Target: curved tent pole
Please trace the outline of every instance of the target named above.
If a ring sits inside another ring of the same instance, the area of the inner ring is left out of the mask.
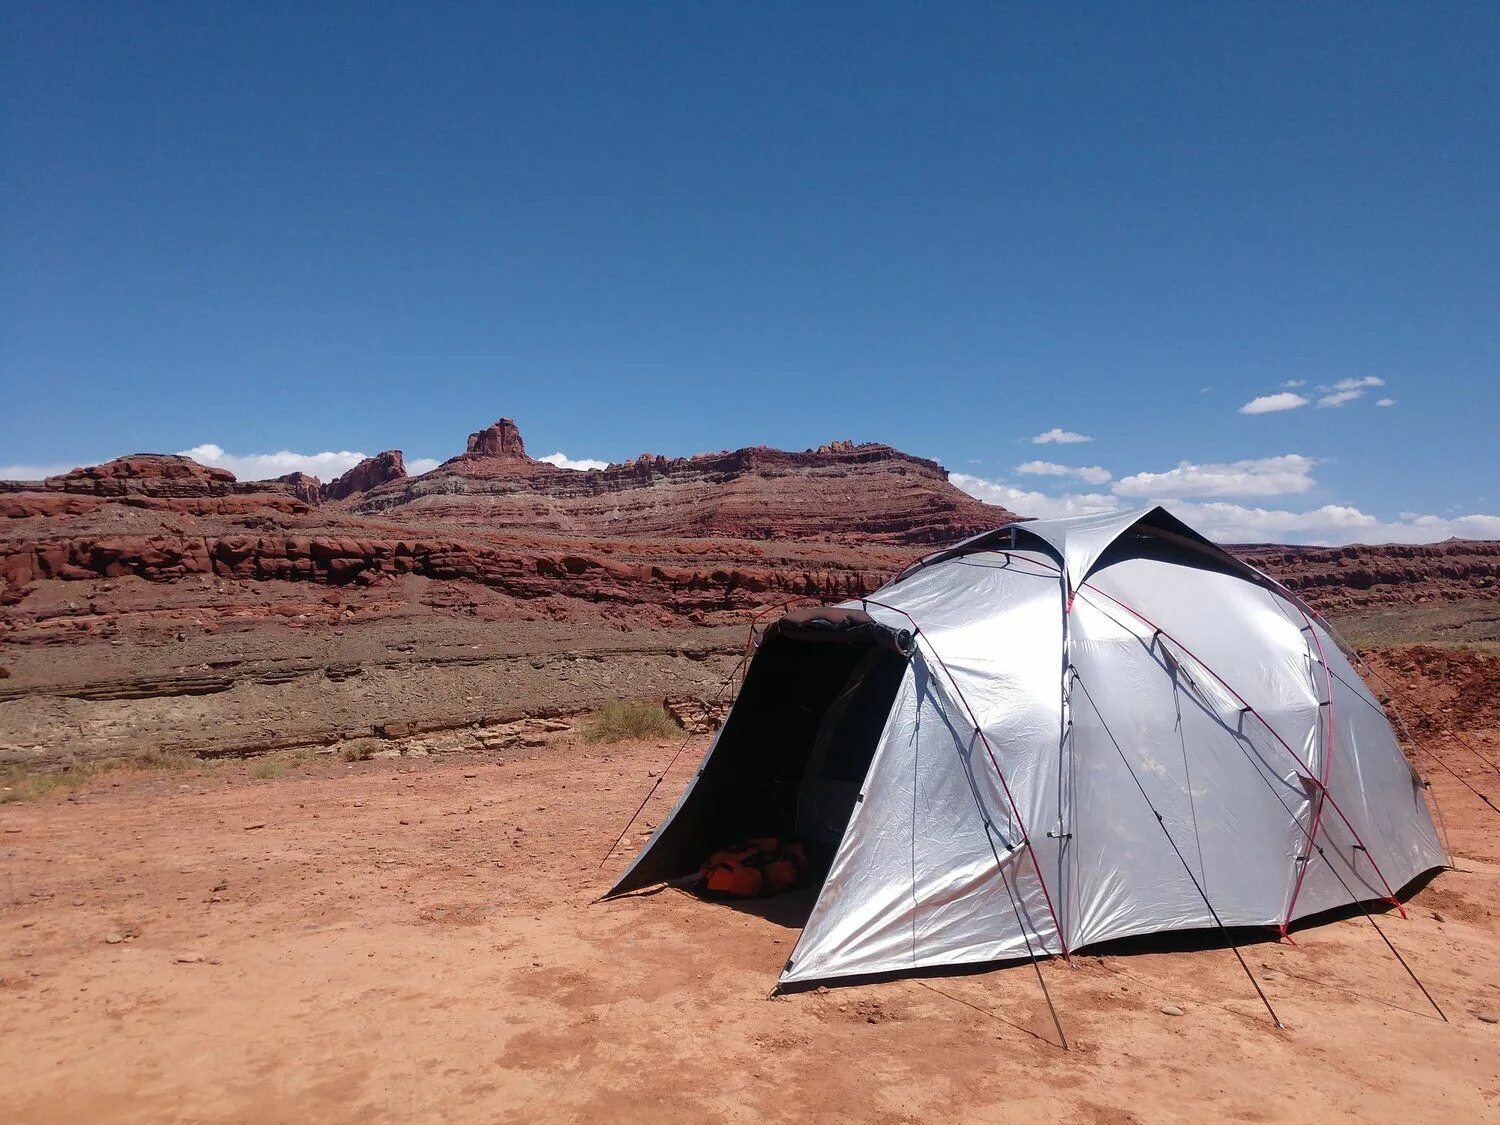
[[[1351,902],[1370,924],[1382,941],[1444,1022],[1450,1022],[1442,1009],[1376,920],[1374,916],[1334,865],[1320,845],[1315,849],[1328,865],[1329,869],[1350,897]],[[1291,819],[1294,826],[1311,842],[1311,835],[1294,812],[1263,774],[1258,774]],[[1245,748],[1250,739],[1240,731],[1234,731],[1233,735],[1243,754],[1250,760],[1250,751]],[[1335,850],[1334,854],[1350,871],[1351,875],[1359,877],[1352,861],[1344,858],[1341,852]],[[1224,724],[1226,731],[1231,729]]]
[[[1390,951],[1404,971],[1409,975],[1420,991],[1444,1022],[1449,1022],[1448,1018],[1426,987],[1419,978],[1365,905],[1354,890],[1338,871],[1321,846],[1316,844],[1312,834],[1303,824],[1295,812],[1287,806],[1284,800],[1272,789],[1273,794],[1291,818],[1294,827],[1308,840],[1309,850],[1316,850],[1318,854],[1328,865],[1330,871],[1349,895],[1351,902],[1362,914],[1371,925],[1384,944]],[[1334,854],[1347,866],[1350,872],[1355,878],[1360,878],[1352,861],[1343,857],[1341,853],[1336,850]],[[1192,658],[1196,662],[1217,679],[1217,675],[1188,650],[1184,649]],[[1238,694],[1221,680],[1219,682],[1239,700]],[[1237,742],[1241,740],[1248,742],[1248,738],[1244,734],[1239,734],[1235,737]],[[1168,636],[1163,631],[1159,630],[1153,635]],[[1117,620],[1105,611],[1101,610],[1108,617],[1112,620]],[[1241,746],[1242,753],[1247,753],[1243,746]],[[1270,727],[1261,720],[1263,725]],[[1272,730],[1271,732],[1274,736],[1276,732]],[[1091,706],[1094,701],[1090,698]],[[1097,707],[1095,709],[1097,715]]]
[[[1396,907],[1403,918],[1407,917],[1406,912],[1368,849],[1330,791],[1316,778],[1311,775],[1311,769],[1266,719],[1253,707],[1218,673],[1182,642],[1136,609],[1114,597],[1086,580],[1079,588],[1100,595],[1126,611],[1154,630],[1155,634],[1166,638],[1178,647],[1207,672],[1241,705],[1243,712],[1255,718],[1289,754],[1301,769],[1305,781],[1319,788],[1349,830],[1360,850],[1365,852],[1387,892],[1385,900]],[[1300,601],[1293,598],[1292,603],[1301,609]],[[1030,560],[1040,565],[1049,565],[1037,560]]]
[[[1344,642],[1326,619],[1282,583],[1260,571],[1254,571],[1273,591],[1282,595],[1288,602],[1322,626],[1351,660],[1380,683],[1394,696],[1398,694],[1394,685],[1373,669],[1361,655]],[[1500,808],[1487,795],[1476,788],[1433,750],[1429,749],[1428,753],[1436,763],[1477,796],[1494,812],[1500,813]],[[1500,772],[1500,765],[1492,761],[1447,726],[1442,727],[1452,740],[1497,772]],[[1416,751],[1420,751],[1421,745],[1399,713],[1395,716]],[[1436,723],[1438,720],[1418,704],[1402,695],[1403,701],[1410,703],[1421,715]],[[1436,794],[1431,797],[1441,820],[1442,814]],[[1454,854],[1450,843],[1446,845],[1450,860]]]
[[[912,626],[913,637],[924,639],[928,647],[965,710],[974,729],[978,735],[995,770],[1020,831],[1038,879],[1050,914],[1054,922],[1064,959],[1071,964],[1071,956],[1066,936],[1054,907],[1053,901],[1042,873],[1024,821],[993,749],[959,685],[930,638],[908,612],[897,607],[866,597],[859,600],[903,615]]]
[[[1330,791],[1312,773],[1311,769],[1267,720],[1236,691],[1223,677],[1178,639],[1132,607],[1096,587],[1086,583],[1085,587],[1090,591],[1098,594],[1127,611],[1178,647],[1218,682],[1241,705],[1243,712],[1257,720],[1287,752],[1297,764],[1305,781],[1319,788],[1353,837],[1358,849],[1364,852],[1386,890],[1385,900],[1397,908],[1403,918],[1407,917],[1404,905],[1398,900],[1370,850],[1364,844],[1358,833]]]
[[[1349,899],[1359,910],[1365,917],[1380,937],[1380,941],[1385,942],[1386,947],[1397,960],[1398,965],[1406,971],[1407,977],[1410,977],[1427,1000],[1428,1004],[1433,1005],[1433,1010],[1442,1017],[1443,1023],[1449,1023],[1448,1016],[1437,1003],[1436,999],[1433,999],[1433,993],[1428,992],[1427,987],[1413,970],[1411,965],[1407,965],[1406,957],[1401,956],[1401,951],[1397,949],[1394,944],[1384,930],[1380,929],[1380,922],[1376,922],[1376,917],[1365,906],[1364,902],[1355,891],[1344,878],[1343,874],[1338,873],[1338,869],[1329,859],[1322,847],[1314,841],[1313,834],[1302,824],[1302,820],[1298,818],[1294,812],[1287,807],[1286,802],[1282,800],[1280,795],[1277,795],[1277,801],[1281,803],[1281,807],[1286,808],[1287,813],[1292,818],[1292,822],[1301,833],[1307,837],[1308,843],[1310,846],[1310,850],[1316,849],[1318,854],[1323,857],[1323,861],[1328,862],[1328,867],[1340,884],[1349,894]],[[1157,628],[1157,632],[1153,636],[1165,636],[1177,645],[1181,646],[1182,651],[1186,652],[1191,658],[1211,675],[1220,682],[1227,691],[1234,696],[1239,702],[1244,703],[1244,701],[1236,690],[1221,679],[1217,672],[1202,661],[1189,649],[1169,634],[1166,630],[1162,630],[1152,625],[1152,628]],[[1247,705],[1245,705],[1245,710],[1240,713],[1245,714],[1247,712],[1254,715],[1266,729],[1271,730],[1272,735],[1285,746],[1286,744],[1281,737],[1264,718],[1254,712],[1254,709]],[[1358,871],[1355,870],[1355,864],[1349,859],[1344,859],[1343,855],[1335,849],[1335,853],[1349,868],[1350,873],[1358,879],[1359,875]],[[1140,616],[1141,621],[1146,621],[1146,618],[1126,604],[1121,601],[1116,601],[1116,603],[1124,609],[1130,610],[1131,613],[1136,613],[1136,616]],[[1115,601],[1115,599],[1104,593],[1103,589],[1098,589],[1091,585],[1091,589],[1095,589],[1095,592],[1099,592],[1105,596],[1103,597],[1110,597],[1110,600]],[[1098,707],[1090,695],[1089,698],[1089,705],[1094,706],[1095,714],[1098,714]],[[1397,909],[1401,911],[1401,916],[1406,916],[1406,910],[1401,909],[1401,904],[1397,902]],[[1365,851],[1365,855],[1371,855],[1362,843],[1360,849]],[[1113,616],[1103,610],[1100,610],[1113,621]],[[1080,679],[1080,683],[1085,689],[1085,694],[1088,694],[1088,687],[1082,684],[1082,679]],[[1334,801],[1333,795],[1329,795],[1329,801]],[[1100,715],[1100,720],[1102,724],[1104,720],[1103,715]],[[1287,751],[1292,754],[1292,748],[1287,747]],[[1356,831],[1351,825],[1350,827],[1350,832]],[[1199,895],[1203,894],[1202,888],[1199,888]],[[1140,781],[1136,780],[1137,787],[1140,787]],[[1374,858],[1371,858],[1371,865],[1374,865]],[[1385,882],[1385,877],[1382,873],[1382,882]],[[1189,875],[1194,874],[1190,867]],[[1209,911],[1215,908],[1209,905]],[[1208,898],[1205,897],[1205,903],[1208,903]],[[1116,749],[1117,751],[1120,745],[1116,744]],[[1243,752],[1245,747],[1240,747]],[[1291,756],[1296,757],[1295,752]],[[1166,825],[1163,825],[1163,829],[1166,829]],[[1181,858],[1181,852],[1179,852],[1179,858]],[[1302,759],[1298,759],[1300,764]],[[1356,835],[1356,840],[1358,840],[1358,835]],[[1243,734],[1240,738],[1244,738]],[[1342,812],[1339,816],[1343,816]],[[1377,871],[1379,871],[1379,867],[1377,867]],[[1214,921],[1218,921],[1217,917]],[[1258,986],[1256,990],[1260,990]],[[1265,999],[1264,995],[1261,999]]]
[[[1155,634],[1165,637],[1178,647],[1214,678],[1241,705],[1243,712],[1255,718],[1287,752],[1299,766],[1306,781],[1322,789],[1329,803],[1349,830],[1360,850],[1365,852],[1387,892],[1385,900],[1395,906],[1403,918],[1407,917],[1404,907],[1398,900],[1374,858],[1333,796],[1319,780],[1311,776],[1311,769],[1266,719],[1253,707],[1218,673],[1178,639],[1137,610],[1085,580],[1080,588],[1100,595],[1131,614],[1154,630]],[[1295,599],[1293,605],[1300,605]]]
[[[1329,633],[1346,653],[1369,675],[1381,683],[1394,696],[1396,692],[1395,685],[1371,667],[1367,661],[1341,639],[1330,623],[1283,584],[1260,571],[1254,572],[1306,615],[1308,614]],[[1443,730],[1457,743],[1487,765],[1492,770],[1500,774],[1500,765],[1463,739],[1447,725],[1443,725]],[[1407,699],[1403,694],[1402,699],[1430,721],[1439,723],[1438,719],[1414,701]]]
[[[1294,880],[1285,915],[1279,929],[1283,939],[1291,940],[1287,935],[1295,905],[1311,862],[1313,850],[1321,856],[1322,850],[1317,844],[1317,836],[1320,826],[1336,743],[1333,681],[1321,640],[1306,613],[1298,606],[1304,623],[1302,633],[1312,636],[1312,644],[1308,646],[1310,655],[1315,644],[1319,663],[1323,668],[1327,700],[1319,705],[1320,719],[1326,706],[1326,742],[1320,783],[1316,792],[1311,829],[1308,835],[1308,851],[1294,861]]]
[[[1072,964],[1067,942],[1056,913],[1027,831],[1002,770],[985,734],[959,685],[929,637],[924,634],[916,621],[906,610],[869,598],[862,598],[861,602],[867,602],[900,614],[911,624],[914,643],[924,640],[968,715],[975,735],[981,740],[991,761],[1021,833],[1022,839],[1037,875],[1049,912],[1053,919],[1065,960]],[[1016,894],[1012,889],[1003,864],[996,853],[997,870],[1007,891],[1024,941],[1046,1003],[1052,1016],[1063,1050],[1070,1049],[1060,1018],[1034,952]],[[994,844],[987,824],[984,835],[993,853]]]

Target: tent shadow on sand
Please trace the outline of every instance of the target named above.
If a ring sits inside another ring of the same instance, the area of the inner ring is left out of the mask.
[[[1159,954],[1201,952],[1279,944],[1280,936],[1277,926],[1259,926],[1165,931],[1110,940],[1072,951],[1076,957],[1132,957]],[[803,984],[784,984],[778,989],[786,994],[821,988],[842,988],[907,979],[920,981],[975,976],[1022,968],[1030,962],[1027,958],[1011,959],[975,963],[935,966],[837,978]],[[782,926],[798,927],[812,908],[817,892],[804,896],[805,887],[794,894],[799,901],[779,913],[764,909],[778,899],[740,901],[702,900],[767,918]],[[1340,906],[1298,919],[1289,929],[1292,933],[1336,922],[1392,913],[1396,905],[1384,901]],[[1401,903],[1407,903],[1441,873],[1441,868],[1418,875],[1396,894]]]

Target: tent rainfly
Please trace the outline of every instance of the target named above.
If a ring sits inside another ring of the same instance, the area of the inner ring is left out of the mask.
[[[763,630],[738,696],[691,784],[609,894],[688,877],[715,847],[767,831],[827,843],[827,873],[778,986],[1062,954],[1114,938],[1213,927],[1279,927],[1351,903],[1392,902],[1402,886],[1445,862],[1417,773],[1407,763],[1380,704],[1364,685],[1323,621],[1296,596],[1156,507],[1145,511],[1011,524],[925,558],[868,598],[786,615]]]

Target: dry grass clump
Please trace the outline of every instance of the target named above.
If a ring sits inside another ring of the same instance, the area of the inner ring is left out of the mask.
[[[63,769],[43,771],[34,770],[23,764],[11,764],[0,771],[0,804],[42,797],[54,792],[65,792],[82,787],[99,772],[99,766],[79,763],[66,765]]]
[[[664,739],[682,736],[683,730],[672,717],[660,704],[641,701],[616,700],[606,704],[583,724],[581,732],[584,741],[590,743],[613,743],[629,740]]]
[[[271,780],[283,777],[289,770],[306,762],[306,753],[299,751],[267,754],[256,759],[250,767],[250,777],[259,780]]]
[[[382,740],[371,737],[355,739],[344,743],[340,751],[341,757],[348,762],[368,761],[384,746]]]

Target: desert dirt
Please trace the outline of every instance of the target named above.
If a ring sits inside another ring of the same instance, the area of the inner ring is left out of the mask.
[[[102,773],[78,787],[0,806],[0,1010],[5,1062],[0,1118],[9,1121],[929,1121],[1500,1121],[1500,1026],[1479,1017],[1500,1013],[1500,819],[1445,771],[1432,774],[1458,863],[1378,921],[1448,1015],[1444,1023],[1359,914],[1294,930],[1295,946],[1254,938],[1242,950],[1288,1028],[1276,1031],[1228,948],[1194,940],[1098,951],[1041,966],[1071,1045],[1063,1050],[1029,965],[767,997],[797,937],[795,897],[737,909],[669,889],[601,904],[594,901],[675,798],[707,739],[693,739],[625,842],[601,868],[600,859],[678,745],[664,742],[590,746],[561,729],[525,745],[353,762],[318,753]],[[1431,742],[1473,786],[1500,796],[1497,775],[1439,735]],[[1493,760],[1500,757],[1500,719],[1473,714],[1464,737]]]

